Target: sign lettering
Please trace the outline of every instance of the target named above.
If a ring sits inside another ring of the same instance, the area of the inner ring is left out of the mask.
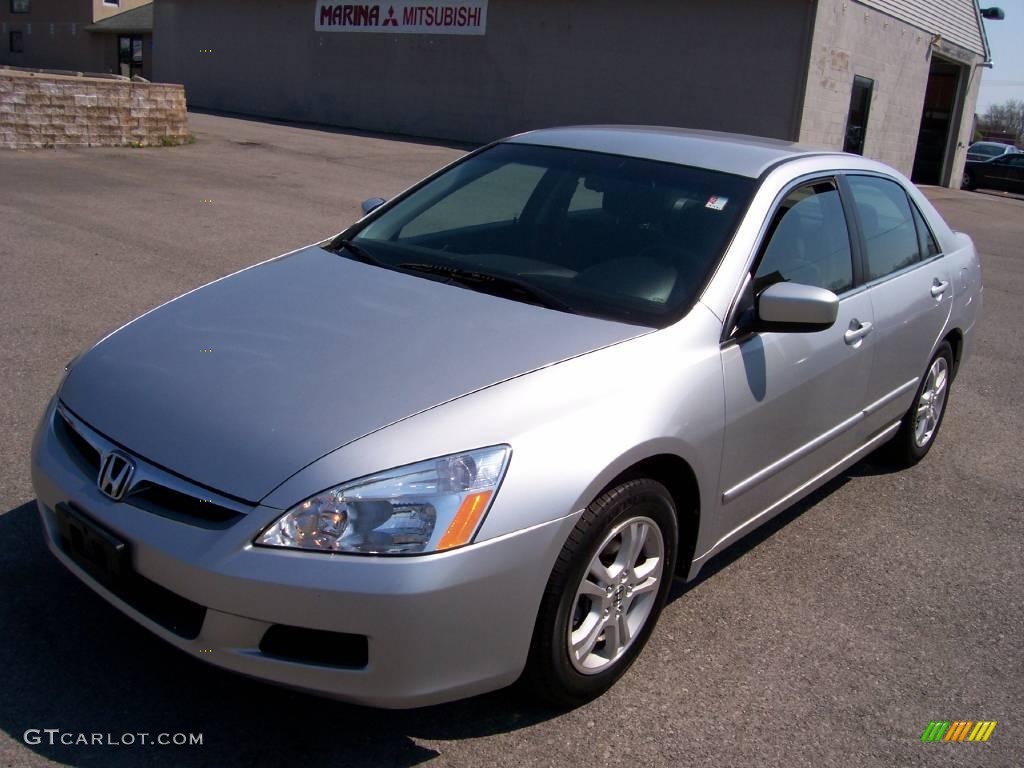
[[[399,0],[381,2],[341,3],[318,0],[316,7],[315,30],[319,32],[360,32],[406,34],[482,35],[486,34],[487,0]]]

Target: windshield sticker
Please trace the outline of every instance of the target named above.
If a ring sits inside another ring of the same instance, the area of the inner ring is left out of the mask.
[[[712,196],[708,200],[705,206],[706,208],[718,211],[722,211],[726,206],[728,202],[728,197]]]

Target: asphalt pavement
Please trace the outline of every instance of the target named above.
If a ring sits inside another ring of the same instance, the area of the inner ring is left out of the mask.
[[[194,146],[149,149],[87,149],[0,153],[0,623],[0,766],[416,766],[810,766],[1019,766],[1024,764],[1024,591],[1022,435],[1024,431],[1024,200],[940,189],[925,190],[952,225],[973,235],[982,255],[986,292],[977,347],[952,389],[949,410],[934,450],[920,466],[896,473],[868,459],[714,560],[695,585],[678,584],[645,653],[613,691],[568,714],[543,710],[512,690],[418,711],[374,711],[293,693],[215,669],[177,651],[125,618],[62,569],[46,552],[29,482],[28,455],[32,432],[68,358],[144,310],[212,279],[327,236],[357,218],[362,198],[392,195],[465,151],[458,146],[193,113]],[[202,746],[64,744],[24,735],[35,728],[78,734],[202,734]],[[994,720],[999,723],[985,744],[922,743],[919,736],[931,720]]]

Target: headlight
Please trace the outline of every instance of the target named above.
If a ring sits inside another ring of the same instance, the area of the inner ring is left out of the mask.
[[[504,474],[510,452],[508,446],[497,446],[425,461],[373,475],[329,489],[293,507],[254,540],[257,545],[319,551],[373,554],[409,554],[439,551],[463,545],[471,540],[491,503]]]

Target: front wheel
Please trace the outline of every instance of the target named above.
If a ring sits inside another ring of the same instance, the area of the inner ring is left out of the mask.
[[[567,540],[550,577],[539,612],[523,681],[536,695],[558,706],[577,706],[603,693],[627,670],[647,642],[664,605],[674,572],[678,534],[677,516],[672,497],[662,485],[649,479],[631,480],[603,494],[588,507]]]
[[[944,341],[935,353],[921,382],[912,405],[904,416],[900,427],[889,446],[890,459],[903,466],[911,466],[923,459],[933,445],[944,417],[953,370],[953,351],[949,343]]]
[[[965,171],[962,178],[962,189],[967,190],[972,190],[976,188],[976,183],[973,174],[969,172]]]

